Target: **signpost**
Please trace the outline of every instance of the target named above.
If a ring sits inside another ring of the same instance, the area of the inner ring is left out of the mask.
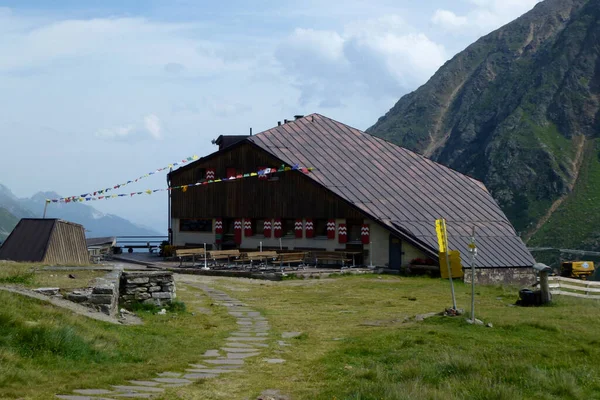
[[[477,254],[477,247],[475,241],[475,227],[473,227],[472,232],[471,239],[469,245],[469,249],[471,265],[471,292],[472,290],[471,297],[471,321],[475,324],[475,290],[474,286],[475,276],[475,258]]]
[[[444,218],[436,219],[436,231],[438,239],[439,249],[440,254],[444,253],[446,258],[446,263],[448,271],[448,275],[451,287],[453,309],[457,310],[455,294],[452,277],[452,274],[449,256],[448,242],[447,235],[446,222]]]

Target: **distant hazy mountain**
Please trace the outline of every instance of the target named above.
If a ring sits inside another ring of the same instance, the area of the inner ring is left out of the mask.
[[[7,210],[7,209],[0,207],[0,243],[9,235],[12,230],[16,225],[18,223],[19,219]]]
[[[102,213],[88,204],[80,203],[50,203],[47,209],[46,218],[58,218],[83,225],[86,230],[86,237],[140,235],[159,235],[162,234],[150,228],[136,224],[115,215]],[[2,240],[2,231],[10,232],[20,217],[33,217],[42,218],[44,209],[45,199],[62,197],[54,192],[39,192],[30,198],[18,199],[6,186],[0,185],[0,240]]]

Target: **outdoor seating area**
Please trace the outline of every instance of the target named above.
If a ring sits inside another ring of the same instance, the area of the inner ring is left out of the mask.
[[[355,252],[333,251],[306,251],[272,250],[259,251],[255,250],[204,250],[204,248],[182,248],[174,250],[174,258],[179,261],[179,267],[185,268],[204,267],[211,269],[267,270],[273,270],[317,268],[347,268],[356,267],[356,256],[363,253]]]

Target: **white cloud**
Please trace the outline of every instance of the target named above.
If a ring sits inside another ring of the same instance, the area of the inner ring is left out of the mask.
[[[293,77],[296,85],[301,91],[301,105],[313,100],[318,100],[322,106],[339,106],[345,98],[356,95],[379,98],[385,96],[393,98],[415,88],[429,78],[447,58],[444,47],[430,40],[424,33],[413,33],[400,17],[392,15],[349,25],[341,32],[309,29],[296,29],[293,34],[283,41],[276,53],[277,58],[287,73]]]
[[[436,10],[431,19],[434,24],[447,31],[454,31],[461,30],[466,33],[473,35],[478,35],[485,34],[504,25],[517,18],[531,9],[542,0],[466,0],[473,7],[464,15],[457,15],[453,11],[441,9]]]
[[[468,24],[468,19],[464,16],[458,16],[452,11],[438,9],[434,14],[431,20],[434,24],[439,25],[444,29],[451,30],[463,27]]]
[[[161,139],[161,123],[159,118],[155,114],[151,114],[144,117],[144,123],[146,131],[155,139]]]
[[[143,118],[143,122],[139,125],[131,124],[101,129],[96,132],[96,137],[105,139],[128,140],[138,140],[148,136],[156,140],[162,139],[162,133],[161,122],[158,116],[154,114],[148,114]]]

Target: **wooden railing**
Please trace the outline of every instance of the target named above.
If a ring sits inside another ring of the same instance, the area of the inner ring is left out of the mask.
[[[549,280],[549,287],[552,295],[561,295],[591,299],[600,299],[600,282],[581,280],[557,276],[551,276],[547,279]]]

